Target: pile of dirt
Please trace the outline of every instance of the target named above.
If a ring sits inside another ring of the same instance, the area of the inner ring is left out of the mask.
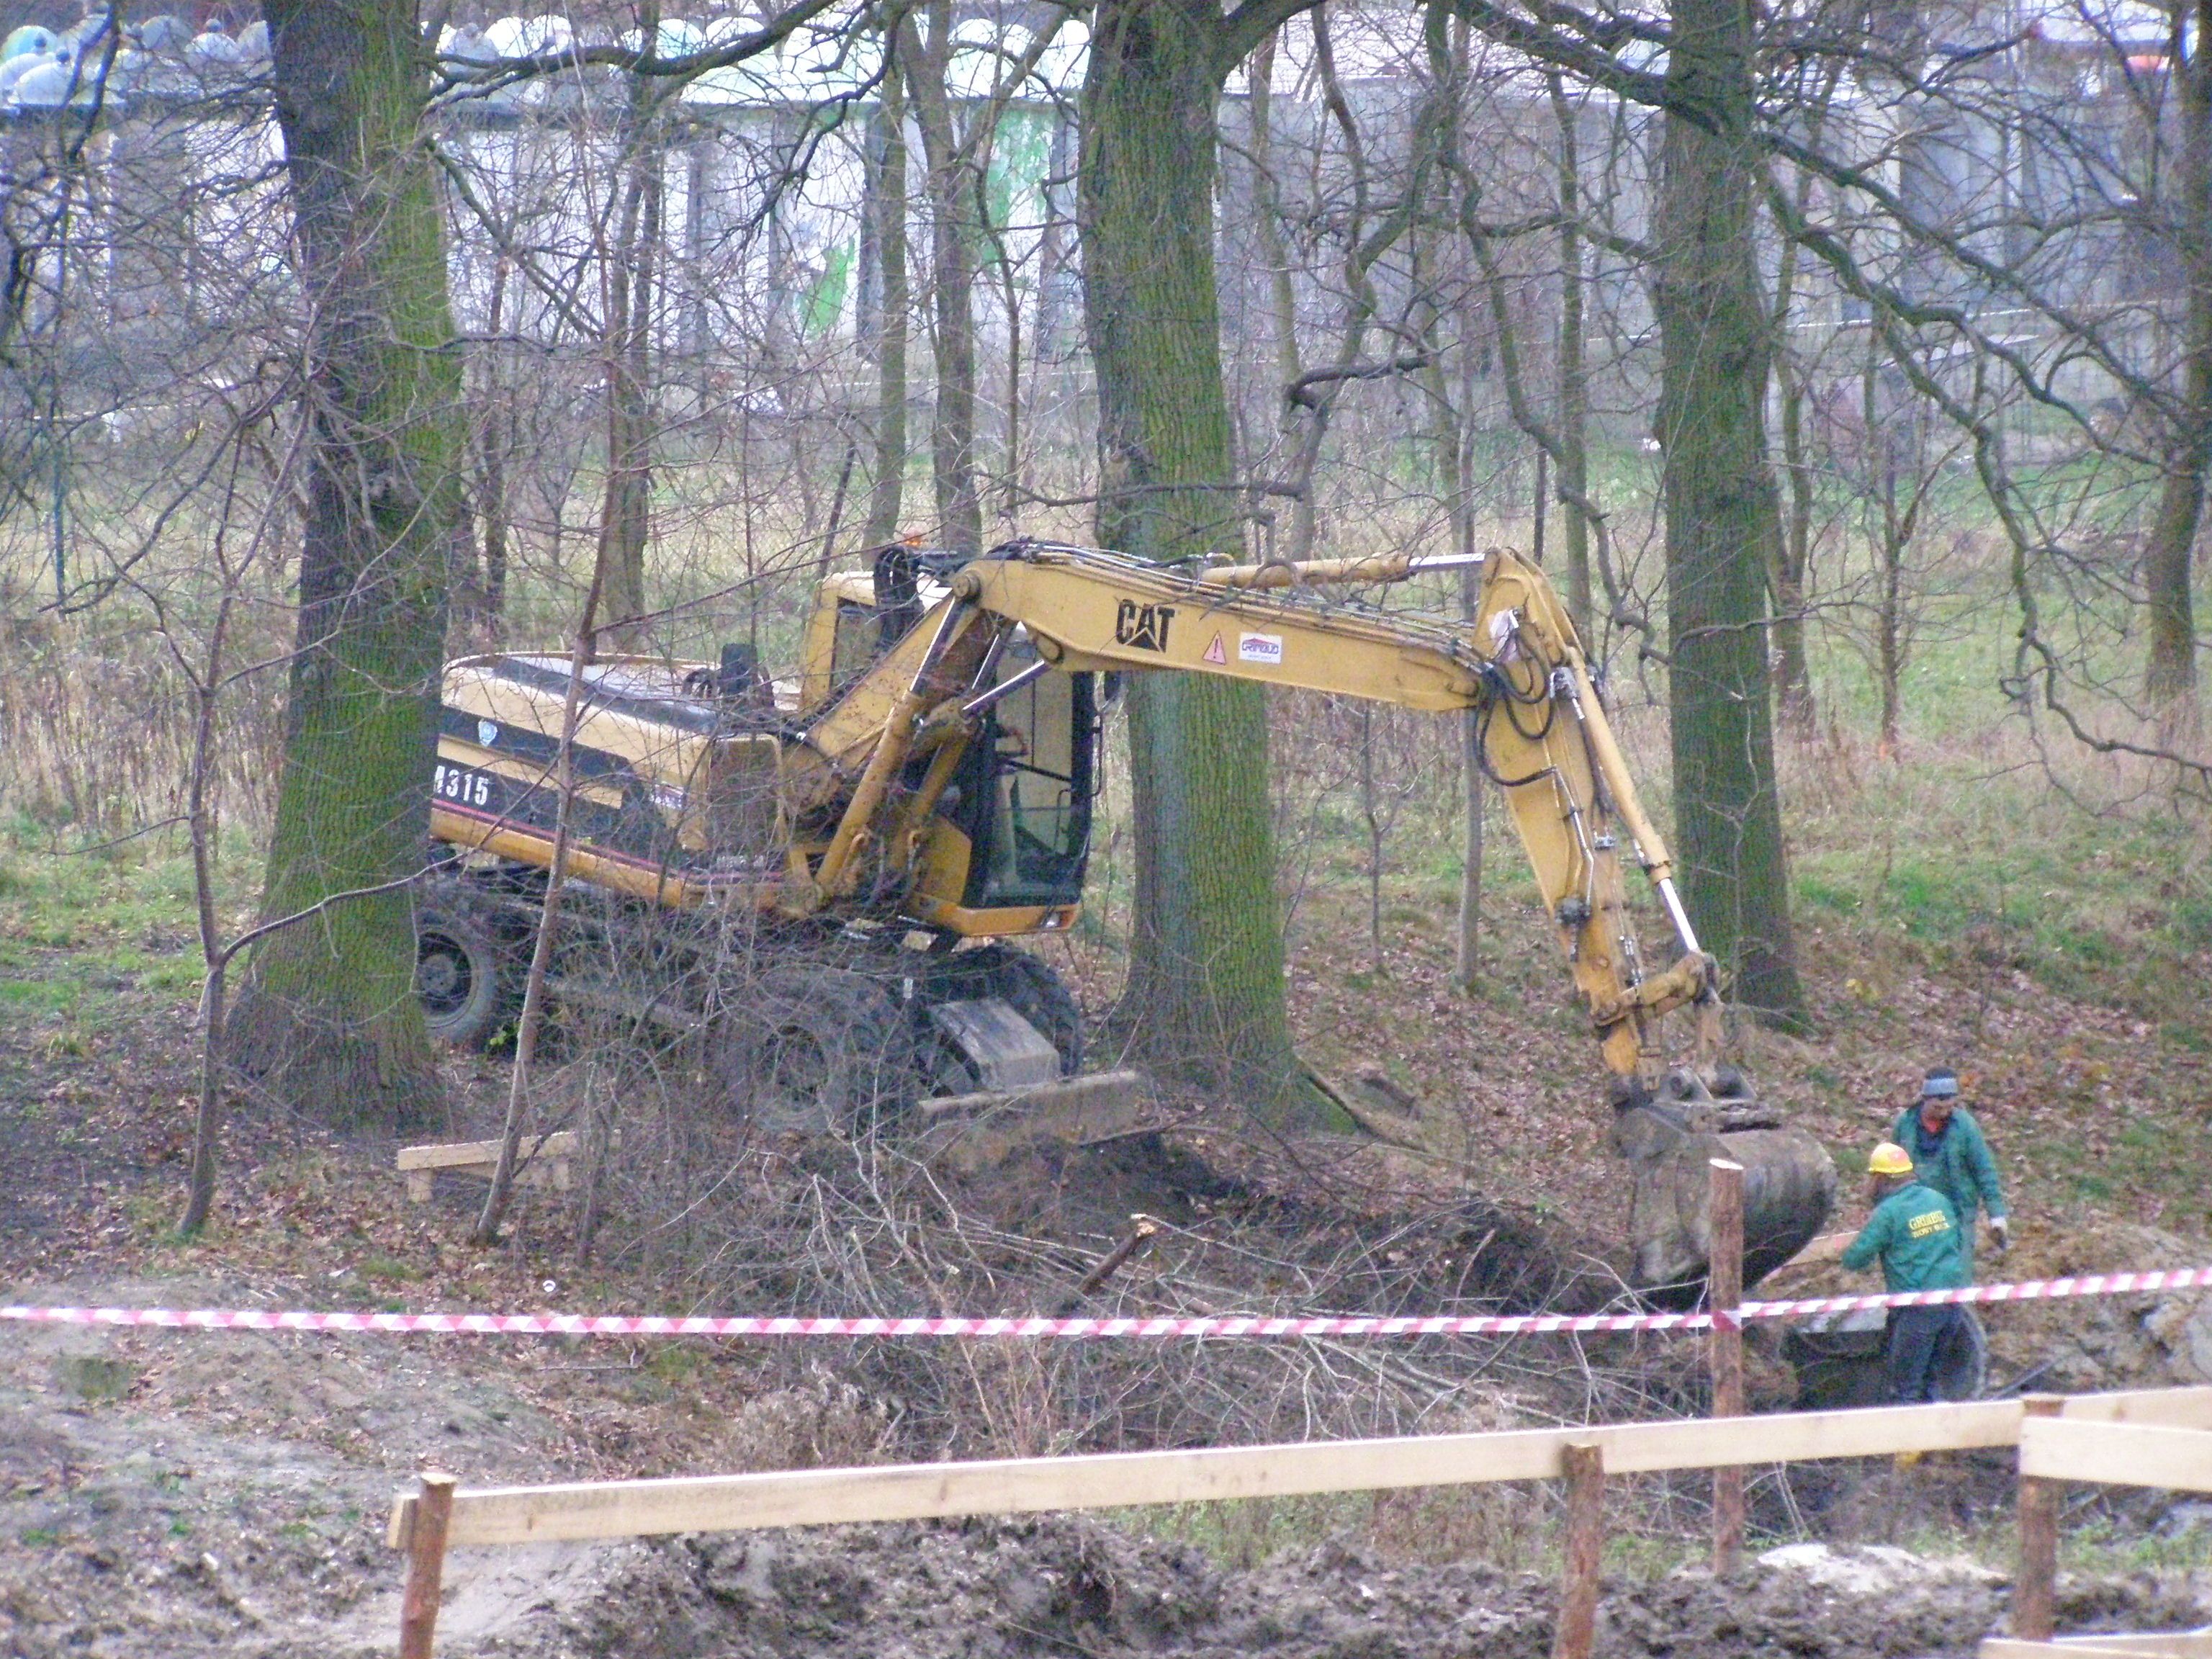
[[[2202,1291],[2145,1293],[2014,1304],[1990,1319],[1992,1352],[2013,1375],[2032,1376],[2033,1388],[2068,1392],[2143,1387],[2199,1386],[2212,1382],[2212,1304]],[[2122,1270],[2142,1272],[2203,1267],[2212,1257],[2204,1244],[2154,1227],[2120,1220],[2059,1227],[2039,1225],[2031,1218],[2009,1255],[1989,1263],[1986,1276],[2009,1279],[2044,1278]]]
[[[454,1469],[472,1486],[611,1473],[586,1426],[605,1412],[637,1416],[653,1374],[554,1345],[492,1350],[444,1338],[399,1343],[240,1332],[204,1334],[37,1327],[10,1328],[0,1352],[0,1649],[12,1658],[293,1659],[387,1653],[397,1626],[401,1563],[381,1538],[391,1494],[426,1462]],[[1459,1659],[1546,1652],[1557,1601],[1551,1582],[1467,1559],[1418,1565],[1342,1540],[1228,1572],[1195,1549],[1083,1516],[455,1552],[439,1642],[441,1656],[702,1659],[973,1659],[1064,1651],[1317,1659]],[[1722,1584],[1698,1573],[1607,1587],[1600,1652],[1628,1659],[1675,1653],[1920,1656],[1966,1652],[2002,1619],[2003,1587],[1991,1574],[1902,1553],[1818,1547],[1781,1554]],[[881,1455],[884,1425],[843,1393],[738,1390],[714,1406],[725,1430],[709,1443],[630,1449],[630,1468],[784,1467]],[[2066,1589],[2070,1626],[2153,1629],[2203,1621],[2212,1601],[2185,1578],[2086,1581]],[[252,1285],[182,1280],[78,1283],[33,1299],[220,1304],[255,1300]]]
[[[1539,1659],[1549,1651],[1558,1595],[1550,1582],[1470,1561],[1401,1568],[1344,1540],[1285,1556],[1248,1573],[1220,1574],[1190,1547],[1136,1538],[1085,1517],[1063,1517],[691,1538],[644,1550],[609,1579],[606,1595],[552,1617],[547,1628],[496,1638],[480,1650],[651,1659],[800,1659],[857,1650],[892,1659],[998,1659],[1044,1652],[1282,1656],[1282,1659]],[[1835,1572],[1832,1551],[1818,1560],[1755,1564],[1726,1583],[1687,1571],[1656,1583],[1609,1583],[1601,1602],[1598,1653],[1620,1659],[1695,1653],[1707,1659],[1784,1652],[1851,1659],[1970,1653],[2002,1620],[2003,1587],[1988,1572],[1888,1552],[1856,1577]],[[2203,1619],[2201,1587],[2146,1577],[2068,1586],[2068,1610],[2109,1628],[2160,1628]]]

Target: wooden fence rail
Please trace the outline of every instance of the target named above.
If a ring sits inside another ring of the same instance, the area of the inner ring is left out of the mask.
[[[429,1659],[447,1547],[603,1539],[693,1532],[940,1518],[1558,1479],[1568,1486],[1566,1571],[1553,1659],[1589,1659],[1597,1590],[1604,1482],[1608,1476],[1687,1470],[1715,1471],[1713,1557],[1717,1571],[1729,1571],[1740,1555],[1743,1524],[1741,1471],[1746,1466],[1976,1448],[2019,1448],[2021,1551],[2011,1638],[1984,1645],[1984,1659],[2212,1655],[2188,1636],[2088,1646],[2051,1641],[2059,1481],[2086,1479],[2212,1491],[2212,1387],[1750,1416],[1742,1413],[1741,1337],[1731,1315],[1741,1301],[1741,1167],[1715,1159],[1711,1172],[1714,1326],[1709,1345],[1716,1415],[1710,1419],[1356,1441],[462,1490],[446,1474],[425,1474],[421,1492],[398,1497],[388,1540],[410,1557],[400,1659]]]
[[[449,1546],[505,1545],[703,1531],[993,1515],[1560,1478],[1567,1446],[1595,1446],[1607,1476],[2019,1444],[2027,1407],[2016,1400],[1398,1438],[495,1488],[454,1492],[447,1537]],[[2065,1399],[2058,1421],[2212,1427],[2212,1388],[2087,1395]],[[410,1492],[397,1498],[388,1535],[394,1548],[406,1548],[418,1499]]]

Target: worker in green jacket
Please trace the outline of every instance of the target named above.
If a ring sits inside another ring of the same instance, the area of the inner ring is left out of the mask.
[[[1871,1217],[1842,1255],[1844,1267],[1861,1272],[1880,1260],[1887,1291],[1897,1292],[1963,1288],[1972,1281],[1960,1243],[1965,1233],[1947,1199],[1917,1177],[1911,1158],[1897,1144],[1884,1142],[1875,1149],[1869,1161]],[[1887,1325],[1887,1370],[1891,1395],[1901,1404],[1934,1401],[1937,1359],[1947,1342],[1971,1341],[1962,1306],[1945,1304],[1892,1308]]]
[[[1974,1115],[1959,1104],[1960,1085],[1955,1072],[1945,1066],[1927,1071],[1919,1101],[1899,1115],[1892,1139],[1911,1156],[1920,1182],[1948,1198],[1960,1224],[1960,1243],[1970,1283],[1972,1276],[1977,1216],[1986,1207],[1993,1239],[2001,1255],[2008,1244],[2008,1222],[1996,1162]]]

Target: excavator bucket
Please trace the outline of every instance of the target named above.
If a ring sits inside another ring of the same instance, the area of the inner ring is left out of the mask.
[[[1838,1183],[1834,1164],[1819,1141],[1751,1097],[1740,1077],[1724,1071],[1713,1088],[1689,1071],[1671,1072],[1655,1091],[1620,1109],[1610,1134],[1614,1151],[1629,1164],[1632,1177],[1630,1224],[1633,1283],[1667,1299],[1686,1299],[1702,1290],[1711,1246],[1709,1163],[1715,1158],[1729,1158],[1744,1166],[1745,1285],[1751,1285],[1791,1258],[1822,1229],[1834,1206]]]

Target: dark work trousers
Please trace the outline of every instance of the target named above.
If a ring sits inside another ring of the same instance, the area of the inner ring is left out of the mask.
[[[1935,1402],[1938,1358],[1947,1341],[1966,1341],[1964,1310],[1955,1305],[1899,1307],[1890,1311],[1887,1329],[1887,1374],[1891,1397],[1901,1404]]]

